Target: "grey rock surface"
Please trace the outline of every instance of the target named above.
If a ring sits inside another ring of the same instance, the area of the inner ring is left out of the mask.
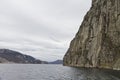
[[[92,0],[92,6],[85,16],[83,21],[78,32],[77,33],[75,37],[71,42],[70,46],[67,52],[64,57],[64,65],[68,66],[85,67],[90,67],[105,68],[117,70],[120,70],[120,0]]]

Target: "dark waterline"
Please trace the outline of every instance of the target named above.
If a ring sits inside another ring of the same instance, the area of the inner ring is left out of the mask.
[[[51,65],[35,64],[11,64],[13,65],[9,64],[0,64],[0,80],[120,80],[120,71],[106,70],[98,69],[94,69],[78,68],[68,67],[60,65]]]

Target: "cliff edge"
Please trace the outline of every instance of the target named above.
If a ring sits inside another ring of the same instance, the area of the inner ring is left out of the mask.
[[[75,37],[71,42],[70,47],[64,57],[64,62],[63,60],[65,66],[85,67],[90,67],[105,68],[109,69],[120,70],[120,0],[92,0],[92,6],[84,18],[84,19],[80,27],[80,28]]]

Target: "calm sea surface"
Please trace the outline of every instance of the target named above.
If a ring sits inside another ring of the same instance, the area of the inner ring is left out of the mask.
[[[111,75],[113,74],[106,73],[100,70],[94,69],[82,69],[67,67],[65,67],[61,65],[49,65],[37,64],[39,65],[35,64],[11,64],[13,65],[9,64],[0,64],[0,80],[120,80],[119,75],[120,74],[116,72],[114,73],[118,75],[117,76]]]

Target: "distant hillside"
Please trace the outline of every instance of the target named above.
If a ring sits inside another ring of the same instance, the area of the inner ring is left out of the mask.
[[[34,58],[28,55],[25,55],[19,52],[7,49],[0,49],[0,63],[18,63],[31,64],[37,64],[46,63],[42,61]]]
[[[49,64],[63,64],[63,60],[55,60],[57,61],[49,62],[47,63]]]

